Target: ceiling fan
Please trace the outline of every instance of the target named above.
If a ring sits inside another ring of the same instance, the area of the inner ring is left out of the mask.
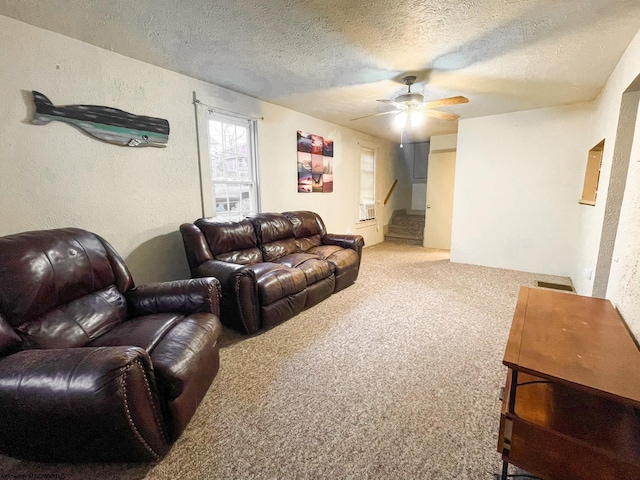
[[[351,119],[353,121],[376,116],[391,114],[396,114],[395,122],[400,128],[405,129],[408,125],[416,126],[423,120],[423,113],[435,118],[446,120],[455,120],[461,117],[457,114],[439,111],[440,110],[432,110],[437,107],[467,103],[469,100],[463,96],[457,96],[426,102],[425,103],[423,94],[411,92],[411,87],[416,80],[416,76],[404,76],[403,81],[408,88],[407,92],[398,96],[393,100],[376,100],[380,102],[392,105],[397,109],[363,116]]]

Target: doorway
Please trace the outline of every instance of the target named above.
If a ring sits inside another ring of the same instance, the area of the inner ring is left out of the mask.
[[[442,151],[440,152],[432,152],[429,156],[426,195],[426,205],[424,239],[424,247],[450,250],[451,246],[452,219],[453,213],[453,198],[455,178],[456,151]]]

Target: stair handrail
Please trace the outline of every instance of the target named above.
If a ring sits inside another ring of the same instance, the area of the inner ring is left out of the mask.
[[[395,188],[398,181],[398,179],[396,178],[391,186],[389,191],[386,196],[384,201],[384,205],[386,205],[388,202],[391,195]]]

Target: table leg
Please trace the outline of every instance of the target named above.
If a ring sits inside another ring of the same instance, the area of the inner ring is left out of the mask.
[[[507,412],[511,414],[515,414],[515,399],[517,386],[518,374],[517,370],[511,370],[511,380],[509,393],[509,397],[508,408]],[[500,480],[508,480],[508,462],[503,461],[502,471]],[[509,433],[509,437],[508,441],[510,444],[510,439],[511,433]],[[507,453],[505,451],[503,454]]]
[[[503,462],[502,471],[501,475],[500,480],[507,480],[508,468],[508,462],[504,461]]]

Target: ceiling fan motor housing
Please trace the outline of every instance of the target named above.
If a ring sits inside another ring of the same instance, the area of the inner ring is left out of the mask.
[[[418,93],[405,93],[395,98],[395,102],[400,103],[422,103],[424,98],[422,94]]]

